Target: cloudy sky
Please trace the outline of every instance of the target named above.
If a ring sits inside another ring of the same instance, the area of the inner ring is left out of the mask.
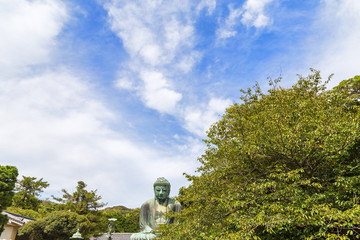
[[[199,164],[196,159],[204,153],[203,139],[209,126],[220,118],[227,106],[239,101],[240,90],[253,86],[256,81],[266,90],[268,78],[283,76],[282,86],[291,86],[296,80],[296,74],[308,75],[310,67],[320,70],[324,78],[334,72],[332,86],[340,81],[360,74],[360,0],[304,0],[300,1],[278,0],[80,0],[0,0],[0,164],[17,166],[21,175],[42,178],[51,185],[43,194],[43,198],[59,196],[62,188],[73,191],[78,180],[86,181],[89,189],[96,189],[108,206],[121,205],[134,208],[153,196],[152,185],[157,177],[164,176],[172,183],[172,195],[177,195],[179,187],[189,185],[182,173],[194,174]]]

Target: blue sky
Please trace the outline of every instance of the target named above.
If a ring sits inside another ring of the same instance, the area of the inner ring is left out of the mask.
[[[43,178],[51,184],[42,197],[60,196],[62,188],[72,191],[79,180],[85,181],[90,189],[96,189],[108,206],[121,205],[134,208],[153,196],[152,183],[160,176],[166,177],[172,184],[172,195],[177,195],[179,187],[189,185],[182,173],[194,174],[199,164],[196,159],[204,153],[205,147],[202,140],[210,126],[220,118],[228,106],[239,101],[240,89],[251,87],[257,80],[263,89],[267,88],[267,78],[283,77],[282,86],[289,87],[297,80],[296,74],[308,75],[310,67],[321,71],[324,78],[334,72],[330,88],[343,80],[360,74],[360,2],[356,0],[308,0],[300,1],[278,0],[180,0],[78,0],[0,0],[0,145],[1,165],[16,165],[21,175]]]

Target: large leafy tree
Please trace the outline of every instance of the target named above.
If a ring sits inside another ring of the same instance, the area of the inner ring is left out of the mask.
[[[287,90],[278,86],[279,80],[270,81],[271,89],[265,94],[256,85],[255,90],[243,91],[242,103],[230,106],[221,120],[212,126],[208,133],[207,150],[199,160],[202,165],[198,170],[198,176],[186,176],[191,182],[189,187],[183,189],[179,199],[185,207],[178,219],[178,223],[161,230],[163,239],[350,239],[360,238],[360,164],[359,160],[360,147],[359,114],[357,100],[356,78],[344,82],[333,90],[326,90],[318,71],[313,70],[312,74],[307,77],[299,76],[299,81]]]
[[[23,176],[22,175],[23,179],[17,182],[15,190],[17,191],[14,197],[13,202],[13,206],[25,209],[37,210],[42,202],[38,198],[43,190],[49,186],[49,184],[41,178],[38,181],[36,177],[29,177]]]
[[[11,205],[14,194],[13,189],[14,189],[18,173],[18,171],[16,167],[10,166],[0,166],[0,213],[9,206]],[[3,229],[4,224],[6,224],[8,220],[6,216],[1,214],[0,215],[0,233],[2,232],[4,228]]]

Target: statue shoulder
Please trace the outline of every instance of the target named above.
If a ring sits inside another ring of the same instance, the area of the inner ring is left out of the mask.
[[[140,206],[142,207],[154,205],[155,200],[154,199],[150,199],[146,201]]]

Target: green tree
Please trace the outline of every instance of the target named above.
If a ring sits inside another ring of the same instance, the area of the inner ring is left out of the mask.
[[[0,212],[1,212],[11,205],[14,194],[13,190],[15,186],[16,180],[18,175],[18,171],[16,167],[10,166],[0,166]],[[7,216],[0,214],[0,233],[4,230],[4,226],[7,222],[8,221]]]
[[[41,213],[39,213],[41,212],[30,209],[25,209],[18,207],[11,206],[7,208],[6,211],[20,215],[21,215],[35,219],[38,219],[45,216],[47,214]]]
[[[85,189],[87,185],[82,181],[78,181],[78,184],[75,192],[71,193],[64,189],[62,189],[63,195],[61,198],[52,197],[56,200],[64,204],[65,208],[65,209],[70,210],[77,213],[82,215],[97,211],[100,208],[106,205],[107,204],[99,202],[102,198],[101,196],[96,195],[97,190],[93,190],[89,191]]]
[[[64,211],[56,211],[43,218],[28,223],[19,228],[18,235],[21,236],[27,236],[33,239],[40,240],[46,240],[50,239],[57,240],[68,240],[79,228],[84,238],[85,237],[90,237],[95,227],[88,219],[87,217],[78,214],[74,212]]]
[[[334,88],[334,90],[338,92],[342,92],[348,96],[351,99],[357,102],[360,98],[360,76],[354,76],[356,77],[352,78],[342,81],[339,85]]]
[[[31,209],[26,209],[19,207],[11,206],[6,209],[8,211],[17,214],[25,216],[36,219],[39,219],[44,217],[55,211],[57,211],[64,210],[64,206],[61,204],[53,202],[49,200],[41,200],[40,203],[39,207],[35,210]]]
[[[133,209],[125,215],[128,221],[131,224],[127,225],[127,228],[124,229],[124,232],[139,232],[140,230],[139,220],[140,216],[140,208],[137,208]]]
[[[102,227],[101,223],[102,219],[101,212],[97,210],[105,205],[105,203],[99,202],[102,197],[97,195],[97,190],[89,190],[91,191],[86,190],[87,185],[82,181],[78,181],[76,189],[73,193],[70,193],[66,190],[62,188],[63,196],[59,198],[52,196],[55,200],[61,203],[56,208],[70,211],[76,213],[85,217],[92,225],[92,233],[95,234],[101,232],[101,227]]]
[[[43,190],[49,186],[49,184],[41,178],[38,181],[36,177],[27,177],[23,176],[22,175],[23,179],[17,182],[15,190],[17,191],[13,199],[13,205],[14,207],[18,207],[24,209],[38,210],[39,206],[40,206],[41,202],[38,198]]]
[[[254,90],[248,89],[241,98],[243,103],[230,106],[221,120],[212,126],[208,133],[207,150],[199,159],[201,166],[198,170],[199,176],[186,176],[191,182],[189,187],[183,189],[179,199],[186,208],[177,216],[178,222],[162,229],[161,239],[322,239],[354,239],[360,237],[360,207],[359,203],[360,189],[360,147],[359,114],[354,95],[344,90],[355,89],[343,83],[343,87],[327,91],[318,71],[313,70],[312,74],[307,77],[299,76],[298,82],[288,89],[278,87],[279,80],[270,81],[271,89],[265,95],[257,85]]]
[[[111,218],[115,218],[118,219],[114,222],[115,232],[139,232],[139,221],[140,209],[138,208],[136,209],[127,209],[126,213],[123,212],[125,211],[117,210],[113,209],[105,211],[102,211],[102,215],[101,230],[102,232],[106,232],[108,231],[108,227],[109,221],[107,220]]]
[[[101,224],[102,216],[98,209],[106,204],[98,202],[102,196],[97,196],[96,191],[90,191],[86,190],[86,185],[83,181],[79,181],[77,186],[75,192],[71,193],[64,189],[62,190],[63,196],[59,198],[53,197],[53,198],[61,203],[54,203],[50,201],[42,201],[38,209],[36,221],[31,222],[24,225],[19,229],[19,236],[23,236],[39,240],[53,239],[58,240],[68,239],[75,233],[78,227],[84,237],[95,235],[101,231]],[[22,213],[27,213],[23,210],[15,209],[15,211]],[[33,210],[27,210],[29,214],[34,214]]]

